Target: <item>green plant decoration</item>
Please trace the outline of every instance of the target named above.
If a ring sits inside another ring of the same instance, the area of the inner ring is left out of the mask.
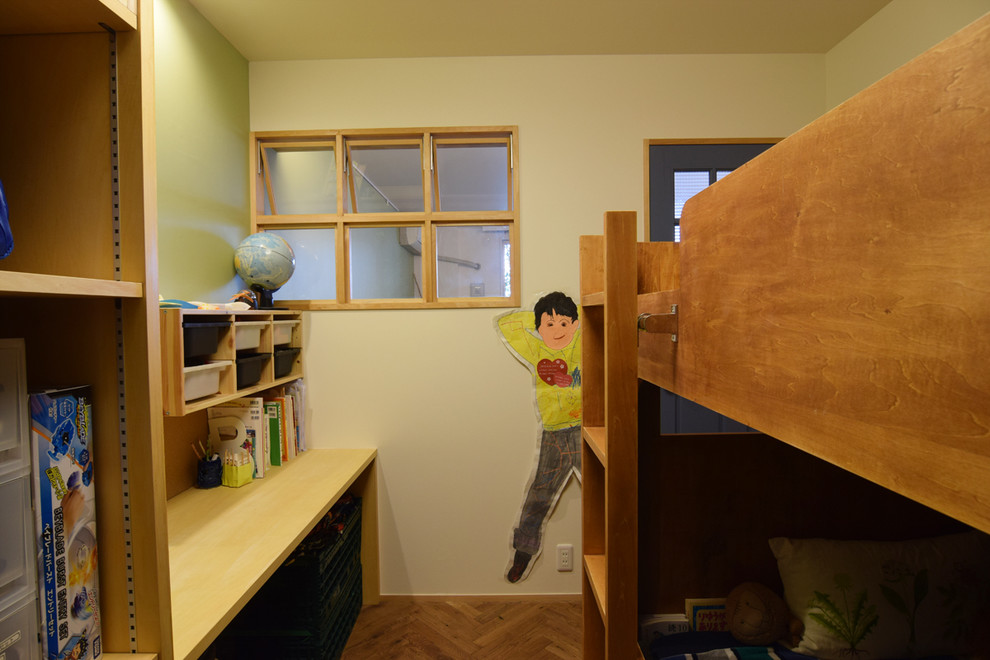
[[[882,569],[883,580],[891,585],[880,583],[879,587],[886,601],[896,610],[904,616],[909,628],[909,643],[912,648],[916,645],[916,623],[918,607],[928,594],[929,588],[928,573],[927,569],[920,569],[915,573],[904,563],[891,560],[883,562]]]
[[[864,589],[850,599],[853,583],[847,574],[837,574],[834,578],[835,585],[841,594],[841,607],[833,601],[829,594],[815,590],[808,607],[819,610],[818,612],[809,612],[809,617],[821,625],[833,636],[849,645],[843,653],[857,657],[862,653],[857,647],[872,631],[878,622],[879,618],[874,605],[869,604],[867,590]]]
[[[968,638],[973,632],[978,619],[978,613],[990,611],[990,581],[983,570],[969,563],[955,562],[952,569],[952,577],[946,584],[936,587],[943,609],[947,612],[942,638],[953,642],[959,642]]]

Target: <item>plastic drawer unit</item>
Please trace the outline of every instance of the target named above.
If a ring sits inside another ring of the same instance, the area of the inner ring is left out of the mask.
[[[18,598],[9,605],[0,610],[0,656],[6,660],[40,660],[40,646],[38,642],[38,607],[36,593],[32,592]]]
[[[221,360],[183,368],[184,382],[184,399],[188,401],[216,394],[220,391],[220,378],[221,372],[230,367],[233,362],[229,360]]]
[[[234,324],[235,334],[235,349],[239,351],[247,349],[255,349],[259,347],[261,342],[262,331],[271,325],[268,321],[238,321]]]
[[[191,317],[184,320],[183,324],[183,354],[188,365],[203,359],[217,352],[224,333],[230,328],[231,324],[230,320],[218,320],[214,317],[205,316],[200,318]]]
[[[14,594],[35,590],[34,533],[34,518],[31,507],[31,491],[30,468],[25,468],[16,473],[10,473],[0,478],[0,564],[0,607],[6,606],[4,600]]]
[[[20,470],[30,465],[28,456],[29,442],[29,426],[24,343],[22,339],[0,339],[0,479],[7,473]]]

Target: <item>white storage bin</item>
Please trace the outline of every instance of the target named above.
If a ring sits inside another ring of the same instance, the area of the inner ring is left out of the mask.
[[[218,393],[220,389],[220,373],[232,365],[232,361],[226,360],[224,361],[216,361],[183,369],[184,379],[184,400],[188,401]]]
[[[0,339],[0,475],[21,469],[29,465],[29,430],[28,403],[26,383],[25,350],[23,339]]]
[[[274,345],[281,345],[291,343],[293,329],[301,322],[297,319],[294,320],[278,320],[273,322],[273,341]]]
[[[268,325],[268,321],[251,321],[247,322],[235,322],[235,349],[240,350],[253,348],[257,348],[260,344],[261,333],[264,327]]]
[[[36,586],[34,528],[34,519],[31,507],[31,491],[30,468],[24,468],[18,473],[9,474],[0,479],[0,562],[0,608],[9,607],[9,600],[28,590],[34,591]]]
[[[36,592],[32,592],[20,598],[10,606],[0,611],[0,656],[5,660],[38,660],[40,656],[40,645],[38,641],[38,608]],[[91,652],[88,657],[93,657]]]

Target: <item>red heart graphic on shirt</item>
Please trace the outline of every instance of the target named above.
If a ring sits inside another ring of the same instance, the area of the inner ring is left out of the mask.
[[[562,359],[557,359],[552,361],[548,359],[541,359],[537,365],[537,373],[540,379],[550,385],[556,385],[562,387],[566,387],[571,385],[573,379],[567,372],[568,370],[566,361]]]

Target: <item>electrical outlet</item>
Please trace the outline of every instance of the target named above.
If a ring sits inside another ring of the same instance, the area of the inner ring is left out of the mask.
[[[562,572],[573,571],[573,545],[569,544],[559,544],[557,547],[557,571]]]

